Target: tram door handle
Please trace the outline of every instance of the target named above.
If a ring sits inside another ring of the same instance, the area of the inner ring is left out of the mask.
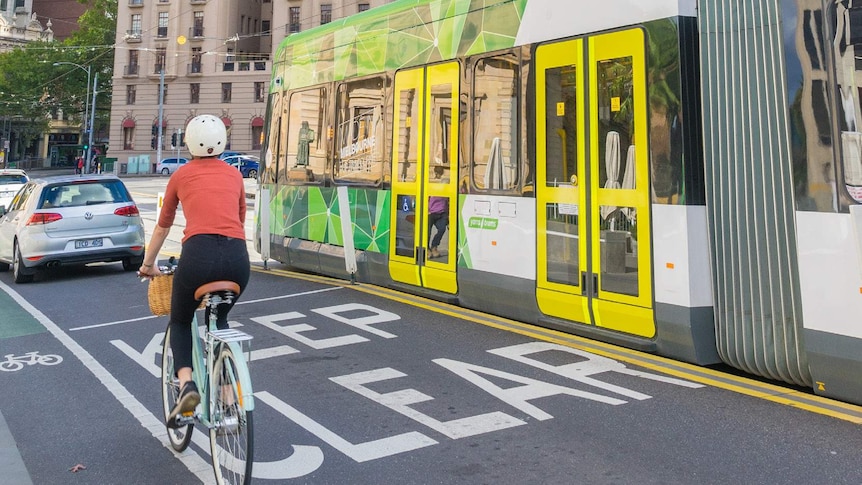
[[[586,296],[588,291],[587,286],[587,273],[585,272],[581,272],[581,294],[582,296]]]
[[[592,273],[592,296],[596,298],[598,297],[598,274],[596,273]]]

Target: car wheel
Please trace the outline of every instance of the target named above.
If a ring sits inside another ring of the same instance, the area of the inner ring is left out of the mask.
[[[256,178],[257,176],[257,171],[253,169],[252,169],[248,171],[248,177],[251,178]]]
[[[161,171],[162,174],[164,175],[168,175],[170,174],[170,170],[167,168],[163,168]]]
[[[33,280],[33,275],[24,273],[26,270],[23,263],[23,259],[16,243],[13,249],[13,267],[12,265],[14,280],[15,283],[26,283]]]
[[[122,260],[123,268],[126,271],[132,271],[136,270],[140,268],[143,262],[143,256],[138,257],[127,257]]]

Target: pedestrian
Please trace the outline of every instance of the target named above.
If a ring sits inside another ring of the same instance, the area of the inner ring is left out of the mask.
[[[429,197],[428,210],[428,226],[429,252],[431,258],[437,258],[441,256],[438,249],[449,222],[448,211],[448,197],[441,197],[434,196]],[[432,228],[437,229],[432,240]]]
[[[238,171],[218,158],[225,148],[227,137],[225,125],[220,118],[210,115],[199,115],[187,124],[186,137],[188,149],[194,158],[173,173],[167,185],[159,219],[146,250],[139,274],[148,277],[158,276],[161,272],[156,263],[159,252],[171,229],[180,203],[186,222],[182,242],[181,255],[174,276],[171,297],[170,330],[170,344],[181,389],[175,406],[166,420],[167,427],[177,428],[177,415],[193,411],[200,400],[200,395],[192,378],[192,344],[190,327],[200,300],[195,298],[195,291],[204,284],[219,280],[234,281],[244,291],[250,277],[250,266],[245,237],[246,200],[243,178]],[[228,328],[227,319],[229,311],[240,295],[229,303],[219,307],[217,325],[219,329]]]
[[[84,160],[82,156],[77,157],[76,168],[76,173],[79,174],[83,174],[84,164]]]

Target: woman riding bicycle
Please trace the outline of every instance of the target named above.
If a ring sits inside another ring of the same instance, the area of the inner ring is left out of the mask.
[[[249,280],[250,268],[244,229],[246,206],[244,184],[240,172],[217,157],[225,150],[227,140],[225,124],[213,115],[201,115],[191,119],[186,128],[186,143],[193,159],[175,172],[168,182],[159,219],[151,237],[139,275],[151,277],[161,274],[156,261],[160,250],[171,229],[180,202],[186,222],[182,242],[182,251],[174,277],[171,299],[170,328],[171,346],[181,390],[176,405],[167,418],[167,426],[177,427],[175,418],[179,415],[192,412],[200,401],[200,395],[192,378],[192,346],[190,326],[200,301],[195,298],[195,291],[204,284],[215,281],[226,280],[236,282],[243,292]],[[227,328],[227,314],[236,301],[238,296],[218,310],[218,329]]]

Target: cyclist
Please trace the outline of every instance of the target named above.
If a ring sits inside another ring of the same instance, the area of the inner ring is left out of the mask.
[[[200,395],[192,378],[192,346],[190,326],[201,300],[195,300],[194,293],[202,285],[213,281],[226,280],[236,282],[243,292],[249,280],[250,268],[244,229],[246,206],[244,184],[240,172],[217,157],[225,150],[227,140],[225,124],[219,118],[211,115],[199,115],[188,122],[185,140],[193,159],[173,173],[167,185],[159,219],[149,242],[139,274],[150,278],[161,273],[156,263],[159,252],[171,229],[180,202],[186,222],[182,240],[182,248],[172,287],[170,322],[171,348],[180,385],[180,393],[175,406],[167,419],[167,427],[177,427],[176,416],[194,411],[200,400]],[[237,298],[219,308],[217,325],[221,329],[227,328],[227,315]]]

